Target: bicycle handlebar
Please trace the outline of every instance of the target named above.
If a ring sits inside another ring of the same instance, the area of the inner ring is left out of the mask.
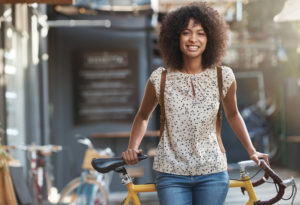
[[[253,186],[255,187],[260,185],[266,182],[269,178],[269,176],[268,172],[265,171],[264,176],[260,179],[252,183]]]
[[[275,203],[281,199],[284,194],[285,190],[286,187],[288,187],[281,182],[283,182],[279,176],[270,168],[264,160],[261,160],[260,166],[265,172],[264,178],[269,177],[270,177],[273,179],[274,183],[278,185],[279,189],[277,195],[269,200],[261,201],[254,202],[254,205],[270,205]],[[255,186],[257,186],[265,182],[267,180],[264,180],[263,178],[255,182]],[[288,185],[292,185],[292,182],[291,184]]]

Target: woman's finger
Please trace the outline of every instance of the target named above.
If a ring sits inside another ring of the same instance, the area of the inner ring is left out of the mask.
[[[138,162],[137,154],[136,150],[132,149],[130,149],[130,154],[131,158],[129,159],[131,159],[130,164],[137,164]]]
[[[269,163],[269,159],[267,158],[269,158],[268,154],[263,154],[263,158],[268,165],[271,165]]]
[[[128,164],[132,164],[132,162],[134,158],[133,154],[131,149],[130,149],[126,152],[128,152]]]
[[[137,150],[131,149],[130,149],[126,150],[126,151],[122,153],[122,157],[126,164],[130,165],[137,164],[138,162],[138,155],[141,154],[142,154],[142,150],[141,149]]]
[[[260,164],[260,159],[263,159],[270,167],[268,156],[268,154],[260,153],[261,152],[257,152],[249,157],[251,158],[251,159],[255,161],[259,166]]]
[[[250,156],[251,159],[259,166],[260,166],[260,162],[258,157],[257,154],[254,154]]]
[[[126,151],[122,153],[122,157],[126,164],[128,164],[128,159]]]
[[[269,166],[268,154],[260,153],[259,152],[258,158],[261,159],[263,159]]]

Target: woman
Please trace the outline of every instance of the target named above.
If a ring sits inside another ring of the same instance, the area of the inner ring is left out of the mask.
[[[162,55],[167,67],[164,96],[165,106],[165,122],[163,131],[154,160],[153,168],[158,172],[156,187],[161,205],[185,205],[189,204],[198,205],[220,205],[224,203],[229,186],[226,156],[222,143],[218,141],[216,124],[219,105],[219,93],[216,66],[220,65],[221,59],[225,54],[227,42],[227,28],[225,22],[216,11],[204,3],[192,3],[168,14],[163,21],[159,38],[159,44]],[[128,149],[121,154],[127,164],[134,164],[138,163],[137,156],[143,151],[138,149],[146,129],[151,114],[157,105],[160,98],[161,75],[165,68],[158,68],[151,75],[147,83],[142,103],[133,123]],[[247,151],[250,158],[258,164],[260,157],[268,161],[268,155],[256,151],[251,142],[246,127],[237,107],[236,96],[236,81],[231,68],[223,66],[222,70],[223,98],[222,102],[227,120]]]

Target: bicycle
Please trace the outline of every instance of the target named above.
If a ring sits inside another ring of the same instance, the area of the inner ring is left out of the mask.
[[[91,160],[96,157],[99,158],[107,158],[113,156],[113,153],[109,147],[103,150],[96,150],[93,145],[91,141],[87,138],[86,138],[76,140],[80,143],[88,146],[88,148],[85,152],[84,159],[82,165],[83,170],[80,176],[70,181],[63,189],[59,198],[58,203],[72,204],[89,205],[108,205],[108,197],[107,192],[110,181],[111,176],[106,176],[102,174],[95,172],[93,168],[90,163]]]
[[[265,161],[261,160],[260,166],[265,172],[264,176],[259,180],[255,182],[252,182],[248,172],[246,171],[246,167],[251,167],[256,166],[255,162],[251,160],[243,161],[238,163],[240,168],[240,179],[236,180],[230,179],[230,188],[237,187],[241,187],[243,194],[245,191],[248,193],[249,199],[246,205],[266,205],[273,204],[282,199],[286,188],[293,185],[293,194],[292,205],[294,200],[297,190],[294,178],[292,177],[288,179],[283,180],[267,165]],[[93,168],[97,171],[104,174],[113,170],[119,173],[121,173],[122,183],[126,185],[128,192],[128,194],[123,203],[124,205],[128,205],[131,200],[134,205],[139,205],[141,204],[137,194],[144,192],[156,192],[155,184],[141,184],[139,185],[133,184],[132,178],[129,176],[124,166],[125,164],[124,160],[120,156],[115,158],[97,159],[96,158],[91,161]],[[276,196],[269,200],[265,201],[260,201],[257,197],[254,188],[256,186],[258,186],[266,182],[269,177],[273,179],[274,183],[278,186],[279,190]],[[139,155],[139,161],[147,158],[147,155]]]
[[[269,159],[272,160],[276,156],[278,156],[279,152],[280,142],[279,135],[275,131],[275,127],[273,127],[274,123],[275,125],[274,118],[277,111],[276,109],[276,105],[270,101],[268,108],[264,108],[257,103],[247,107],[241,110],[241,114],[244,120],[246,125],[249,132],[249,135],[254,145],[258,151],[269,154]]]
[[[40,203],[44,201],[48,201],[48,197],[49,191],[51,187],[51,180],[50,180],[46,170],[44,169],[46,168],[45,157],[50,156],[53,152],[57,152],[62,150],[62,146],[56,145],[38,145],[32,144],[30,145],[18,145],[4,146],[4,149],[9,150],[19,150],[26,151],[28,154],[28,158],[30,162],[30,172],[29,170],[30,177],[32,181],[32,188],[35,202]]]

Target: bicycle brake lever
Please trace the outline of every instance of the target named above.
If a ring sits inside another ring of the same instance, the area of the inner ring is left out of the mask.
[[[283,185],[287,187],[296,185],[295,180],[292,176],[291,178],[283,180],[282,183]]]

